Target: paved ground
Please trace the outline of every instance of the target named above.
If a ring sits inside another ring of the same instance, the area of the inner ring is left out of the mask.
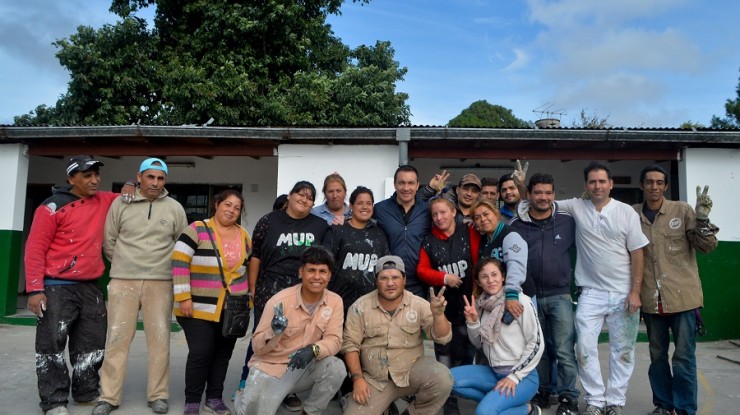
[[[34,327],[0,325],[0,415],[23,415],[40,414],[34,368]],[[726,341],[699,344],[698,351],[700,415],[740,413],[740,347]],[[131,415],[152,414],[146,406],[146,354],[144,333],[140,331],[134,341],[130,356],[122,406],[113,415]],[[637,350],[637,365],[629,386],[627,414],[646,414],[653,409],[647,374],[649,360],[647,343],[639,343]],[[184,371],[187,349],[184,333],[172,333],[171,374],[171,414],[181,414],[184,400]],[[225,386],[227,398],[237,385],[243,357],[248,343],[246,339],[241,339],[237,344]],[[68,408],[73,415],[89,415],[91,408],[72,404]],[[475,403],[468,401],[461,401],[461,414],[474,414]],[[326,414],[333,415],[342,413],[337,403],[333,402]],[[600,354],[604,363],[608,352],[608,345],[601,344]],[[555,407],[542,412],[548,415],[555,415]],[[281,410],[280,415],[290,414]],[[233,408],[231,401],[226,403]],[[584,405],[581,399],[582,410]]]

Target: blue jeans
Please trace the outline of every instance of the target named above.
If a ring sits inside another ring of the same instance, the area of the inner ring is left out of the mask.
[[[697,374],[695,334],[696,330],[696,318],[694,309],[670,315],[661,315],[644,313],[643,317],[646,324],[651,362],[648,373],[653,395],[653,404],[669,411],[675,409],[677,413],[693,415],[697,413]],[[668,359],[669,343],[669,330],[672,335],[675,348],[670,364]]]
[[[578,370],[575,352],[575,329],[573,303],[570,294],[564,294],[538,298],[538,316],[546,343],[546,350],[537,368],[542,383],[539,390],[546,396],[553,391],[553,385],[549,382],[552,359],[557,362],[557,371],[559,388],[557,392],[562,396],[567,397],[573,401],[577,401],[579,394],[576,384]]]
[[[529,412],[527,404],[536,393],[539,385],[538,373],[533,370],[517,385],[514,395],[507,397],[494,390],[497,382],[506,376],[495,373],[491,367],[479,365],[456,366],[450,370],[454,379],[452,394],[467,399],[473,400],[479,403],[476,410],[476,415],[504,414],[509,415],[525,415]]]

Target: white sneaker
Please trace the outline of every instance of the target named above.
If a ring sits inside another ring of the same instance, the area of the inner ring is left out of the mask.
[[[59,407],[52,408],[52,409],[45,412],[45,415],[69,415],[69,413],[66,407],[64,406],[57,406]]]

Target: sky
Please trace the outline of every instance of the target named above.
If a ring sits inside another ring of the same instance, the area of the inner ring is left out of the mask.
[[[373,0],[368,4],[345,2],[341,15],[328,18],[335,34],[348,46],[373,45],[377,40],[390,41],[400,65],[409,68],[404,80],[397,84],[397,91],[408,93],[413,125],[444,125],[475,101],[483,100],[512,109],[516,117],[532,122],[540,118],[561,118],[563,126],[572,126],[582,111],[606,119],[614,127],[677,127],[687,121],[708,125],[713,115],[724,116],[724,102],[738,97],[736,90],[740,76],[740,0],[632,0],[610,1],[578,0]],[[24,2],[5,0],[0,1],[0,125],[12,123],[13,116],[25,114],[42,104],[51,106],[66,91],[69,75],[55,57],[56,48],[50,43],[73,34],[79,25],[96,27],[114,23],[118,17],[108,12],[110,0],[29,0]]]

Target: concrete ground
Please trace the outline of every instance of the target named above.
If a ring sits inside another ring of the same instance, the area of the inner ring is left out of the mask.
[[[23,415],[40,414],[36,383],[34,349],[35,327],[0,325],[0,415]],[[699,373],[699,414],[740,414],[740,346],[733,342],[721,341],[719,342],[699,343],[697,353]],[[144,333],[139,331],[132,345],[122,405],[113,415],[133,415],[152,414],[146,403],[146,350]],[[649,359],[647,343],[638,343],[636,354],[636,367],[629,386],[626,414],[646,414],[652,411],[651,394],[647,374]],[[181,414],[184,402],[184,372],[187,350],[184,332],[172,333],[171,346],[170,414]],[[225,386],[226,403],[233,409],[233,404],[228,398],[237,385],[248,340],[239,339],[231,363]],[[72,415],[89,415],[92,407],[69,404],[68,409]],[[469,401],[460,401],[461,414],[474,414],[476,403]],[[607,369],[608,344],[601,344],[599,349],[603,368]],[[326,412],[330,415],[341,414],[338,402],[333,402]],[[542,412],[547,415],[555,415],[555,405]],[[278,414],[285,415],[290,413],[281,409]],[[581,410],[585,406],[581,398]],[[428,353],[434,354],[429,347]]]

